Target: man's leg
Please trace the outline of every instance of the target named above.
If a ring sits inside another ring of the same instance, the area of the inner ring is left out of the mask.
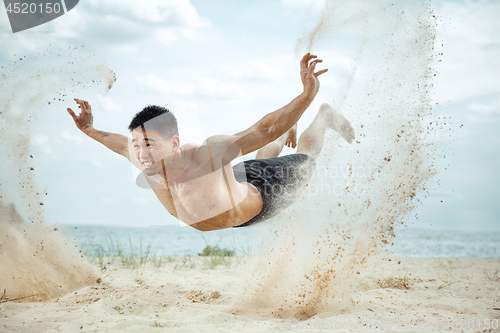
[[[355,138],[353,129],[349,121],[329,105],[325,103],[321,105],[319,110],[314,120],[311,124],[300,136],[298,144],[297,153],[301,153],[306,154],[315,159],[318,157],[322,149],[326,128],[329,127],[339,133],[347,142],[351,143]]]
[[[279,138],[263,147],[257,152],[256,159],[267,159],[277,157],[281,152],[284,146],[286,145],[289,147],[296,148],[296,140],[297,124],[296,124],[291,128]]]

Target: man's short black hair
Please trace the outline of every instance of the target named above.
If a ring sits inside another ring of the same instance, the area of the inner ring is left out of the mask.
[[[144,130],[150,129],[155,131],[159,134],[166,138],[170,138],[175,135],[179,136],[178,131],[177,121],[173,113],[166,108],[155,105],[149,105],[144,108],[134,116],[128,128],[131,132],[135,129],[140,127]]]

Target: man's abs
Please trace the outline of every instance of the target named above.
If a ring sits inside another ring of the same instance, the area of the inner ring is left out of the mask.
[[[167,210],[174,216],[184,223],[198,230],[205,231],[222,229],[242,224],[258,214],[261,210],[263,204],[261,195],[255,187],[248,183],[238,183],[233,178],[226,181],[212,182],[208,181],[213,179],[205,179],[202,183],[190,182],[175,186],[170,186],[170,190],[166,190],[157,189],[154,191],[160,201]]]

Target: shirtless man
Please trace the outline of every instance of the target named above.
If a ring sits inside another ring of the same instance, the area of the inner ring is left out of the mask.
[[[81,110],[78,116],[71,108],[67,109],[80,130],[113,151],[125,157],[142,171],[145,179],[165,208],[176,218],[198,230],[206,231],[245,226],[268,219],[290,205],[297,198],[289,193],[301,188],[310,177],[322,147],[327,126],[336,131],[350,144],[354,138],[354,132],[349,121],[327,104],[322,105],[313,122],[300,136],[295,154],[278,157],[284,145],[295,148],[296,124],[317,94],[320,85],[318,77],[328,69],[315,71],[316,64],[323,61],[308,53],[300,60],[300,74],[304,89],[302,93],[281,109],[268,114],[249,128],[233,135],[218,135],[210,137],[201,145],[187,144],[180,146],[176,119],[170,111],[158,106],[148,106],[134,117],[129,127],[133,138],[94,129],[91,108],[88,102],[75,99]],[[233,167],[230,162],[237,157],[250,153],[258,150],[256,159],[242,162]]]

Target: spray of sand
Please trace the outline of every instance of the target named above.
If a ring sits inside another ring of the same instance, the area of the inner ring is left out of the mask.
[[[97,278],[92,268],[84,260],[82,255],[75,246],[66,240],[58,229],[45,223],[43,213],[43,198],[47,192],[38,188],[32,164],[33,155],[30,151],[31,124],[41,112],[65,112],[59,101],[70,100],[68,96],[85,89],[95,90],[104,94],[110,89],[114,81],[114,74],[95,56],[77,48],[69,50],[56,52],[47,51],[40,55],[19,58],[14,64],[2,67],[0,71],[0,143],[2,159],[0,170],[0,287],[7,290],[7,295],[12,298],[34,295],[26,301],[43,300],[59,296],[88,284],[95,282]]]
[[[356,132],[356,142],[349,146],[334,132],[327,133],[324,150],[317,162],[316,172],[300,200],[283,214],[270,223],[272,229],[266,243],[272,245],[254,268],[256,272],[249,280],[245,298],[238,312],[269,317],[307,319],[321,312],[346,310],[356,304],[351,293],[358,287],[357,279],[367,268],[371,258],[385,250],[391,245],[395,226],[404,223],[435,173],[435,154],[433,144],[427,139],[433,128],[432,101],[434,66],[439,54],[434,50],[436,21],[432,7],[421,3],[379,1],[375,4],[369,1],[327,2],[318,23],[312,31],[299,40],[297,47],[298,53],[310,51],[321,55],[321,48],[327,48],[341,36],[348,36],[357,51],[355,68],[348,69],[348,78],[340,92],[330,92],[333,100],[328,101],[350,120]]]

